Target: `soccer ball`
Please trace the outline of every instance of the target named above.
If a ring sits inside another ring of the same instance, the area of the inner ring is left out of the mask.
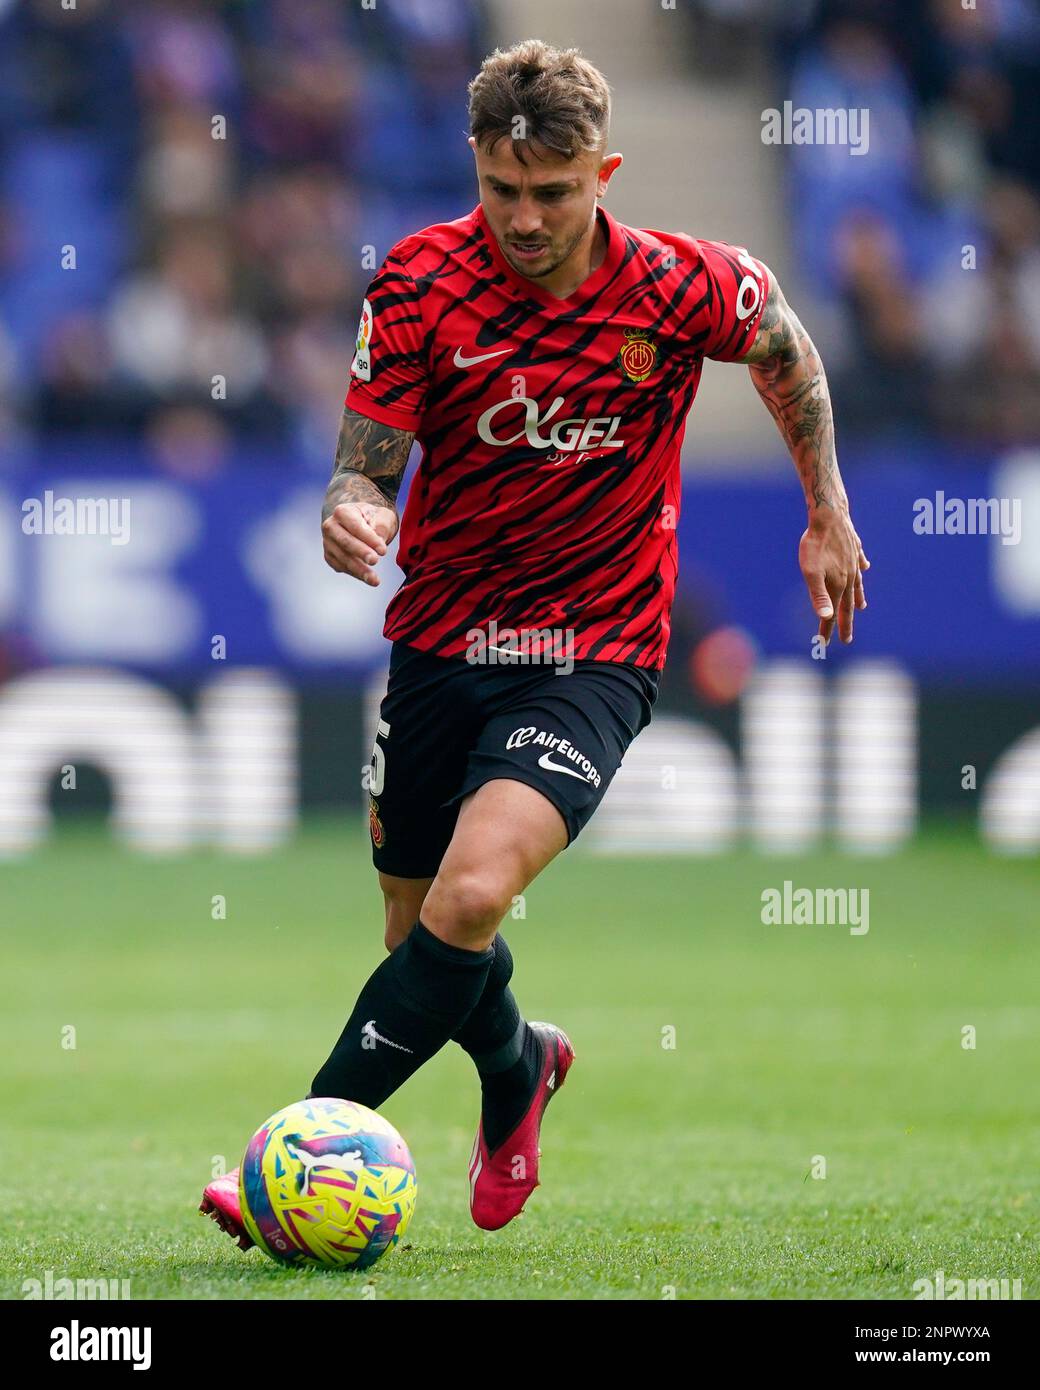
[[[415,1169],[408,1147],[396,1129],[374,1111],[353,1102],[331,1098],[315,1098],[292,1104],[271,1117],[252,1137],[242,1162],[239,1183],[241,1213],[246,1230],[255,1243],[276,1260],[290,1264],[315,1263],[330,1267],[368,1268],[404,1235],[413,1214],[417,1193]]]

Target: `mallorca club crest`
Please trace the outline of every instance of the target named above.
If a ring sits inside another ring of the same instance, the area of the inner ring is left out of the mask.
[[[374,798],[370,798],[369,819],[371,839],[376,850],[382,848],[385,840],[385,832],[379,814],[378,803]]]
[[[624,375],[631,381],[637,383],[644,381],[656,367],[659,354],[658,346],[646,329],[629,329],[624,332],[624,341],[617,358],[618,364]]]

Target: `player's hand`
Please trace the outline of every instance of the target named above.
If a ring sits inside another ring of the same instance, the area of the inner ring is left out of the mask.
[[[852,643],[854,610],[867,608],[862,575],[870,566],[847,509],[818,508],[812,516],[799,544],[799,563],[809,591],[811,601],[819,620],[819,635],[829,643],[836,621],[840,638],[845,643]]]
[[[338,504],[322,522],[322,529],[325,561],[333,570],[350,575],[373,587],[381,583],[373,571],[378,559],[387,553],[387,547],[397,533],[399,523],[396,512],[392,508],[366,503],[343,502]]]

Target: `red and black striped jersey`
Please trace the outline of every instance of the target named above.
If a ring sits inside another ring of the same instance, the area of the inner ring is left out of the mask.
[[[461,657],[488,630],[563,631],[571,656],[660,668],[664,664],[677,569],[676,525],[680,506],[680,452],[687,414],[698,387],[704,358],[736,361],[750,348],[766,299],[767,272],[744,249],[676,234],[629,228],[598,208],[607,246],[603,262],[569,297],[559,299],[508,265],[479,205],[468,216],[409,235],[394,247],[367,291],[345,404],[361,414],[414,433],[423,451],[402,518],[398,560],[406,578],[388,605],[383,635],[436,654]]]

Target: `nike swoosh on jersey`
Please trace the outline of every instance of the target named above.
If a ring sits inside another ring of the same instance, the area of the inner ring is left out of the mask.
[[[468,358],[462,355],[462,348],[456,348],[453,360],[455,367],[466,368],[505,354],[511,352],[513,348],[507,348]]]
[[[543,753],[538,760],[538,765],[543,768],[573,776],[583,781],[589,780],[585,775],[570,768],[553,762],[549,753]]]

